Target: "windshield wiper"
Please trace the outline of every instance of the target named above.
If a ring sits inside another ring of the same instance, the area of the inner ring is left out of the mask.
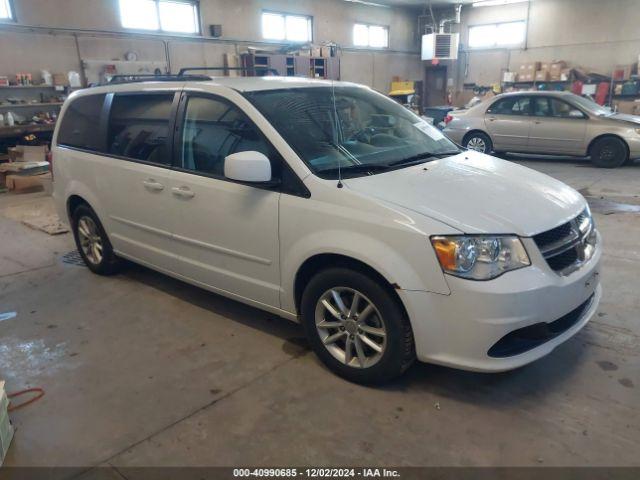
[[[339,168],[336,167],[320,170],[317,173],[321,174],[353,172],[384,171],[389,170],[389,166],[385,164],[361,164],[357,165],[344,166]]]
[[[396,166],[423,163],[431,159],[438,159],[447,157],[461,153],[458,151],[452,151],[450,152],[441,152],[435,153],[429,152],[416,155],[400,160],[387,164],[388,167],[392,167]]]

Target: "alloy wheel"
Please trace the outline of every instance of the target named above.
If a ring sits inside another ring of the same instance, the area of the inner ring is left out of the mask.
[[[486,149],[486,144],[484,140],[482,138],[478,137],[473,137],[468,141],[467,145],[467,149],[468,148],[471,150],[477,151],[481,153],[485,153]]]
[[[79,242],[86,258],[94,265],[98,265],[102,262],[103,256],[103,243],[96,224],[92,218],[88,216],[82,216],[78,221],[77,227]]]
[[[315,311],[315,324],[320,338],[326,349],[339,361],[348,366],[356,368],[368,368],[376,364],[382,357],[386,348],[387,329],[383,318],[376,306],[367,297],[357,290],[345,287],[335,287],[325,292],[318,300]]]

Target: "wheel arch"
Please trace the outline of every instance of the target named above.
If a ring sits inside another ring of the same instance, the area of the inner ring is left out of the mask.
[[[71,219],[73,213],[77,207],[84,204],[88,206],[93,209],[88,201],[81,196],[77,194],[73,194],[67,199],[66,206],[67,214],[69,219]]]
[[[351,269],[367,275],[374,279],[384,287],[398,303],[398,304],[408,318],[406,309],[397,291],[401,287],[396,283],[389,281],[386,277],[373,267],[362,261],[352,257],[340,254],[328,253],[321,253],[312,256],[305,260],[296,272],[294,283],[294,299],[296,311],[299,315],[302,296],[306,285],[315,275],[323,270],[334,267],[339,267]]]

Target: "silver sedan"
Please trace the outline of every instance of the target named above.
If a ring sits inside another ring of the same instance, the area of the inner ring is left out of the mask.
[[[598,167],[611,168],[619,167],[630,159],[640,157],[640,117],[616,113],[587,99],[568,92],[547,92],[537,91],[508,93],[496,96],[469,109],[450,112],[446,120],[445,134],[453,141],[467,148],[486,153],[494,152],[501,153],[505,152],[579,156],[590,156],[593,163]]]

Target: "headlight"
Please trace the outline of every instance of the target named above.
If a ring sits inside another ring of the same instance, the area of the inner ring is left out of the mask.
[[[463,278],[477,280],[489,280],[497,277],[506,272],[529,266],[531,263],[526,251],[520,239],[516,236],[494,236],[481,235],[477,236],[432,236],[431,241],[443,270],[447,273]]]

